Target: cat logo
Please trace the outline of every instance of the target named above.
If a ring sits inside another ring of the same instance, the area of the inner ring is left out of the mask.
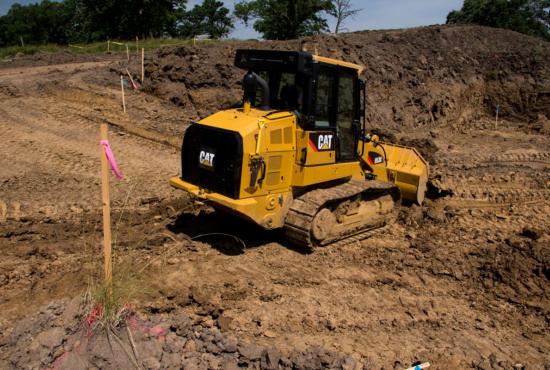
[[[311,148],[316,152],[321,151],[325,151],[334,150],[333,133],[328,133],[311,133],[309,143]]]
[[[317,146],[318,150],[329,150],[332,146],[331,147],[333,136],[332,134],[329,135],[319,135],[318,140]]]
[[[214,162],[215,154],[211,152],[205,150],[201,150],[199,156],[199,165],[204,168],[209,169],[213,169],[214,167]]]

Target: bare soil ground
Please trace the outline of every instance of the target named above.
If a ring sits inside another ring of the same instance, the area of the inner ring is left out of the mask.
[[[550,369],[550,219],[550,44],[508,31],[471,27],[433,27],[414,30],[359,33],[280,43],[223,43],[197,48],[165,48],[148,57],[144,90],[127,92],[128,114],[121,113],[119,75],[127,63],[98,55],[92,59],[20,58],[0,64],[0,368],[190,368],[402,369],[417,361],[429,361],[434,369]],[[267,233],[244,222],[223,216],[168,187],[168,178],[179,173],[181,136],[191,120],[238,101],[240,72],[231,66],[231,55],[238,46],[295,49],[314,41],[322,54],[364,64],[369,85],[369,125],[389,139],[418,147],[431,163],[430,196],[423,207],[403,207],[399,222],[361,243],[304,254],[287,243],[278,233]],[[123,327],[115,335],[87,334],[83,316],[89,311],[80,298],[101,275],[101,231],[98,128],[103,121],[110,124],[110,140],[125,179],[112,182],[113,228],[115,239],[115,271],[132,271],[122,276],[137,287],[129,320],[137,353],[132,356],[131,341]],[[492,113],[498,103],[505,118],[496,125]],[[227,233],[239,239],[223,235],[201,236],[208,233]],[[130,62],[129,69],[138,72],[136,61]]]

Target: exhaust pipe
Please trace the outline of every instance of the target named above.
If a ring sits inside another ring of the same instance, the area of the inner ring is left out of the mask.
[[[253,103],[256,97],[257,87],[259,85],[263,93],[262,100],[261,104],[259,108],[263,110],[269,110],[269,88],[267,82],[257,74],[251,71],[249,71],[243,78],[244,100],[245,104],[247,101]]]

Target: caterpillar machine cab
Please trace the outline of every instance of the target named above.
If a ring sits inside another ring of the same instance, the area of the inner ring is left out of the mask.
[[[363,66],[310,54],[306,52],[240,49],[236,52],[235,65],[247,71],[242,82],[244,94],[242,107],[219,111],[191,125],[184,134],[182,149],[182,175],[170,180],[171,185],[207,201],[216,208],[225,210],[271,230],[282,228],[291,241],[310,250],[331,244],[363,239],[373,232],[395,220],[402,199],[419,204],[423,202],[428,176],[428,164],[415,149],[380,141],[378,137],[367,133],[365,119],[366,91],[365,82],[359,78]]]

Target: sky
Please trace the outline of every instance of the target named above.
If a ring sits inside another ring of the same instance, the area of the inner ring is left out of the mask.
[[[352,0],[353,8],[362,9],[353,19],[349,19],[343,26],[348,31],[405,28],[445,23],[447,14],[452,10],[460,9],[464,0]],[[240,22],[235,22],[235,28],[229,37],[234,38],[260,38],[259,34],[253,30],[252,25],[246,26]],[[27,4],[38,2],[37,0],[0,0],[0,15],[5,15],[13,3]],[[224,0],[224,5],[233,11],[235,0]],[[201,3],[201,0],[189,0],[187,8],[191,8],[196,4]],[[327,16],[330,29],[334,31],[334,18]]]

